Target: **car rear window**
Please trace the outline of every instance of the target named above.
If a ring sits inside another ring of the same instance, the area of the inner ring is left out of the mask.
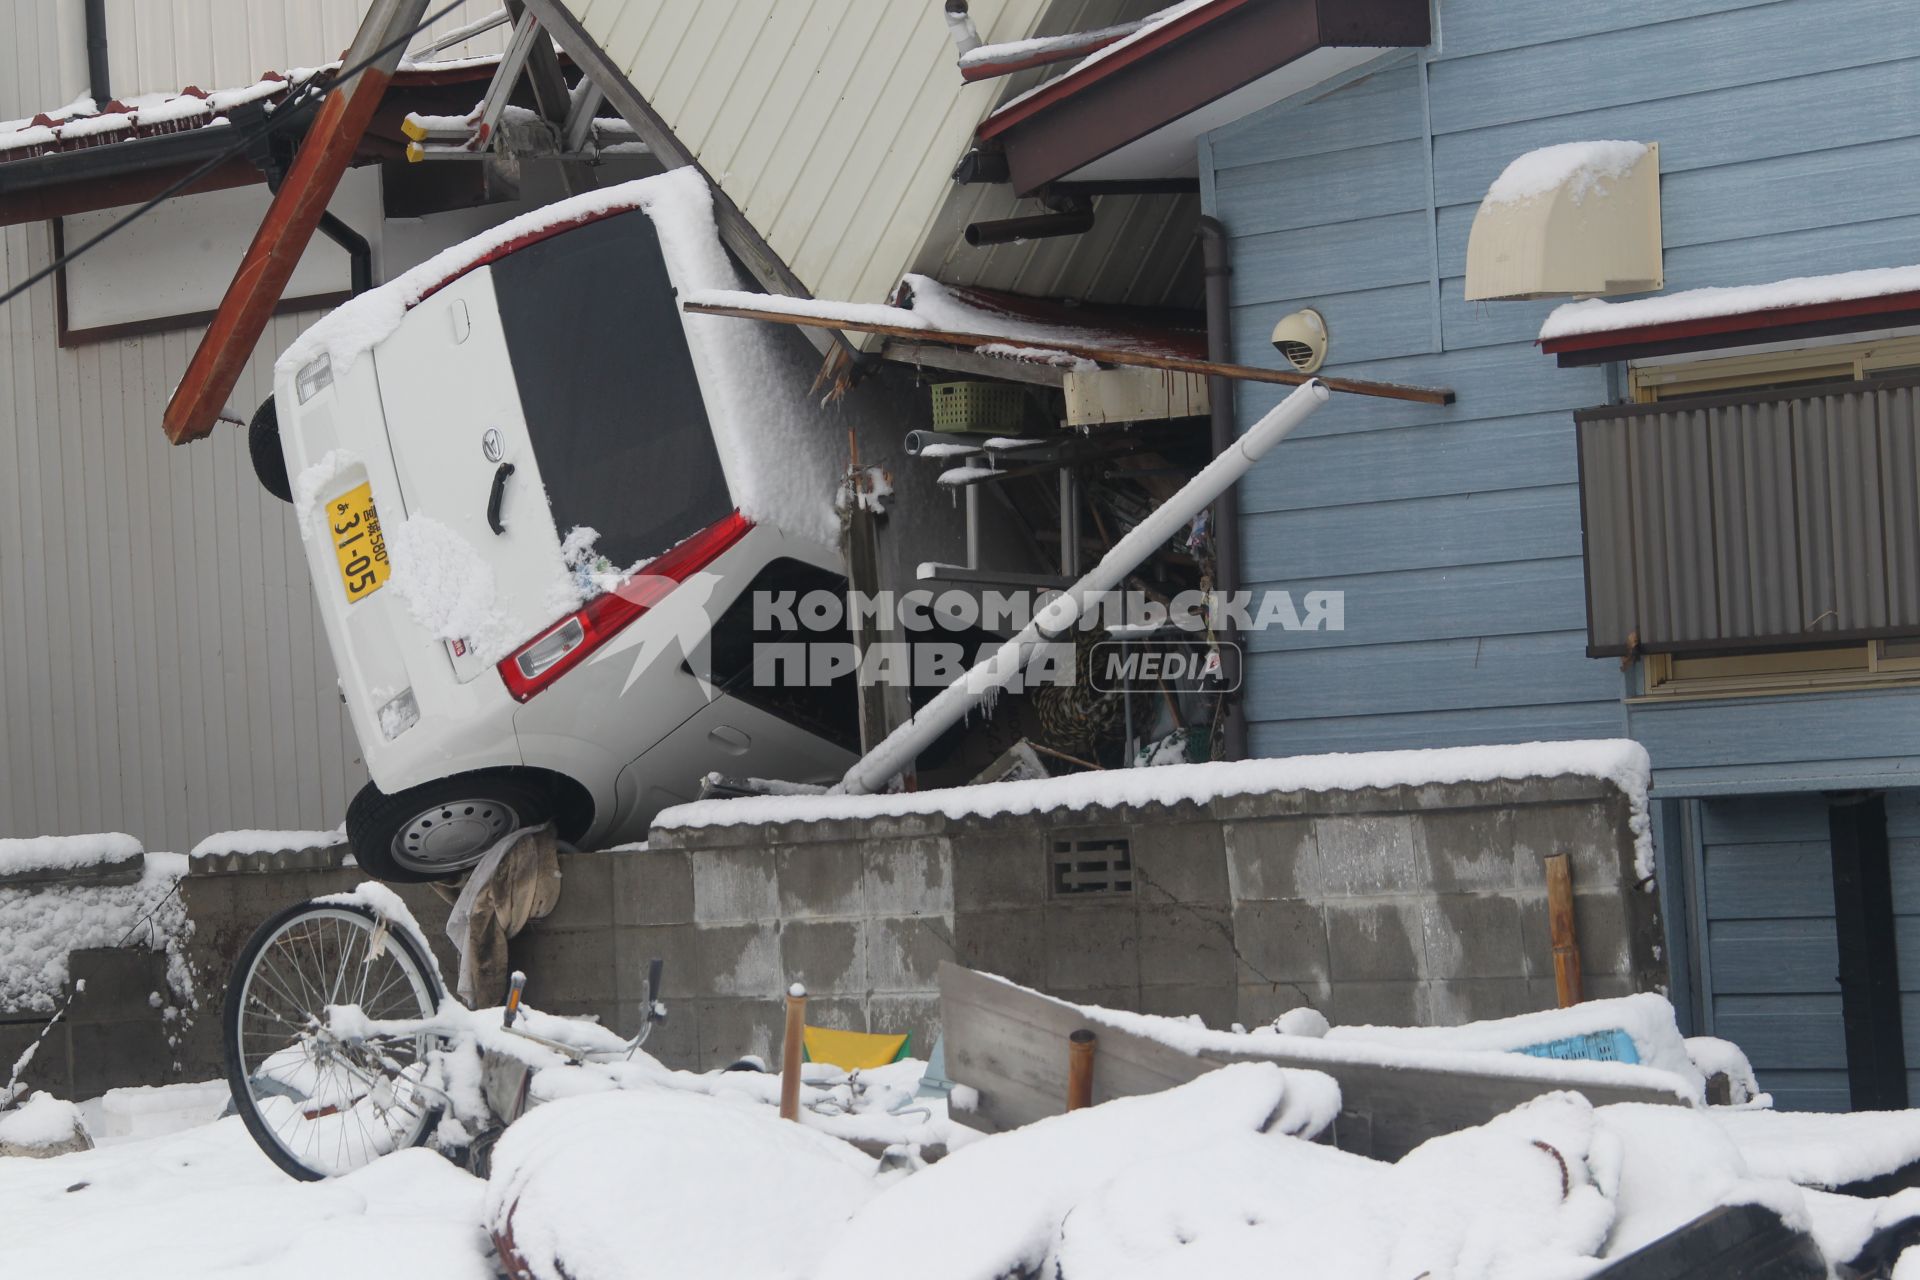
[[[619,568],[653,557],[728,514],[733,505],[724,480],[681,317],[653,223],[639,210],[583,225],[512,252],[492,264],[492,278],[531,444],[560,535],[582,525],[599,531],[598,551]]]

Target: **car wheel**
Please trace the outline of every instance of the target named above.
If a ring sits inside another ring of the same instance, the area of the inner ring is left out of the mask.
[[[269,395],[257,408],[248,427],[249,445],[252,464],[259,482],[268,493],[283,501],[292,502],[291,487],[281,443],[274,396]]]
[[[555,806],[551,789],[534,780],[506,772],[479,772],[442,779],[387,796],[370,783],[360,791],[348,808],[347,831],[358,864],[377,879],[394,882],[421,882],[447,878],[471,867],[500,839],[513,830],[543,824],[553,817]]]

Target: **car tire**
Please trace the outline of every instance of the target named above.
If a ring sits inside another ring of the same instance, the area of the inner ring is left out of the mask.
[[[361,789],[349,806],[345,827],[359,867],[381,882],[415,883],[446,879],[472,867],[498,840],[512,830],[540,825],[553,819],[556,807],[552,788],[524,775],[500,770],[455,775],[387,796],[371,783]]]
[[[291,487],[281,442],[274,396],[269,395],[255,410],[248,428],[249,447],[252,464],[259,482],[268,493],[285,502],[292,502]]]

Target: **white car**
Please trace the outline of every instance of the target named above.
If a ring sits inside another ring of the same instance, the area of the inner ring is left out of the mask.
[[[346,828],[360,866],[384,880],[431,880],[468,868],[507,831],[551,819],[565,840],[591,847],[642,838],[658,809],[695,797],[705,773],[829,782],[844,773],[859,745],[851,687],[779,688],[753,677],[756,591],[845,590],[837,555],[820,542],[748,518],[725,470],[709,411],[726,370],[724,348],[694,350],[674,294],[676,260],[645,206],[602,199],[573,216],[441,256],[456,266],[444,281],[403,276],[399,292],[333,327],[335,350],[280,363],[274,392],[252,424],[255,465],[266,487],[296,502],[321,615],[372,782],[350,804]],[[389,326],[349,361],[336,349],[384,305]],[[632,579],[607,569],[640,565]]]

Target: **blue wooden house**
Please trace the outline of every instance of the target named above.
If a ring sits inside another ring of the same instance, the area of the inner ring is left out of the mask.
[[[1235,359],[1260,361],[1280,317],[1310,307],[1326,319],[1330,373],[1453,387],[1451,407],[1345,400],[1313,420],[1242,487],[1242,563],[1249,585],[1346,591],[1345,631],[1252,636],[1247,709],[1255,753],[1278,754],[1632,735],[1651,752],[1676,1001],[1693,1031],[1738,1040],[1783,1107],[1906,1106],[1920,1048],[1920,823],[1920,550],[1909,514],[1920,492],[1910,375],[1920,372],[1920,311],[1897,279],[1753,292],[1732,313],[1674,326],[1675,308],[1583,338],[1577,351],[1538,335],[1564,297],[1467,302],[1468,236],[1491,183],[1523,152],[1582,139],[1657,142],[1662,295],[1920,262],[1920,23],[1903,0],[1632,0],[1576,7],[1519,0],[1435,0],[1430,41],[1207,131],[1196,142],[1203,205],[1230,233]],[[1237,395],[1242,427],[1274,403],[1278,389],[1243,384]]]

